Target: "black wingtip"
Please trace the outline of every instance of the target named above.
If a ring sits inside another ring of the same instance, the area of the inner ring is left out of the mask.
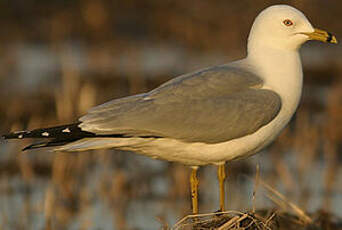
[[[0,140],[0,142],[4,142],[7,138],[6,139],[5,135],[1,135]]]
[[[10,134],[5,134],[1,135],[1,138],[6,140],[7,139],[13,139],[14,137],[13,138],[13,133],[8,133]]]
[[[95,137],[96,134],[84,131],[81,130],[78,126],[79,123],[72,124],[64,125],[47,128],[36,129],[29,131],[22,131],[12,132],[1,136],[4,139],[17,139],[32,138],[45,139],[45,141],[31,144],[21,150],[24,151],[34,149],[47,147],[58,146],[71,142],[87,137]]]
[[[31,149],[40,148],[47,147],[48,145],[48,143],[46,142],[41,142],[39,143],[34,143],[23,148],[22,151],[31,150]]]
[[[19,132],[14,132],[2,135],[2,138],[5,139],[22,139],[24,136],[25,135],[29,133],[29,131],[17,131]]]
[[[33,145],[31,145],[24,147],[21,151],[23,152],[32,148],[30,147]]]

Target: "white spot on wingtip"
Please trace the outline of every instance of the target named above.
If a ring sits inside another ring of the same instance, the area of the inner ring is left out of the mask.
[[[44,132],[40,135],[48,137],[49,135],[49,133],[48,132]]]
[[[15,131],[12,133],[16,134],[20,134],[24,133],[27,134],[31,133],[31,131],[27,131],[26,130],[22,131]]]
[[[21,134],[17,136],[19,137],[17,138],[22,139],[23,137],[23,135]]]
[[[64,133],[70,133],[71,132],[69,128],[66,128],[61,131]]]

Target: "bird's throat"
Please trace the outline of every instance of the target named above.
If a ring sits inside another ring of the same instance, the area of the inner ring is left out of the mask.
[[[254,52],[246,58],[249,63],[253,63],[253,69],[263,78],[264,82],[264,88],[270,89],[275,91],[282,97],[280,98],[285,98],[283,106],[289,107],[286,109],[295,110],[297,107],[302,93],[303,77],[302,66],[300,56],[298,51],[285,51],[274,49],[266,49],[261,52]]]

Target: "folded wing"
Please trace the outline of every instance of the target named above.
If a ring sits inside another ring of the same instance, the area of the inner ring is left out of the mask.
[[[262,89],[263,82],[261,78],[241,68],[227,65],[223,65],[205,69],[201,71],[184,75],[174,79],[147,93],[118,99],[93,108],[84,116],[80,118],[81,122],[79,126],[82,130],[100,135],[119,134],[134,136],[154,136],[178,139],[188,142],[194,142],[217,143],[241,137],[255,132],[275,118],[281,107],[281,98],[274,91]]]

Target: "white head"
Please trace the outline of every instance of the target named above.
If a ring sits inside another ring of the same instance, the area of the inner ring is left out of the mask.
[[[256,18],[251,29],[248,40],[248,49],[249,51],[261,48],[262,49],[269,48],[287,50],[298,50],[302,44],[308,40],[317,40],[334,43],[337,43],[336,38],[329,33],[321,30],[314,29],[314,28],[304,14],[298,10],[288,5],[274,5],[263,10]]]

